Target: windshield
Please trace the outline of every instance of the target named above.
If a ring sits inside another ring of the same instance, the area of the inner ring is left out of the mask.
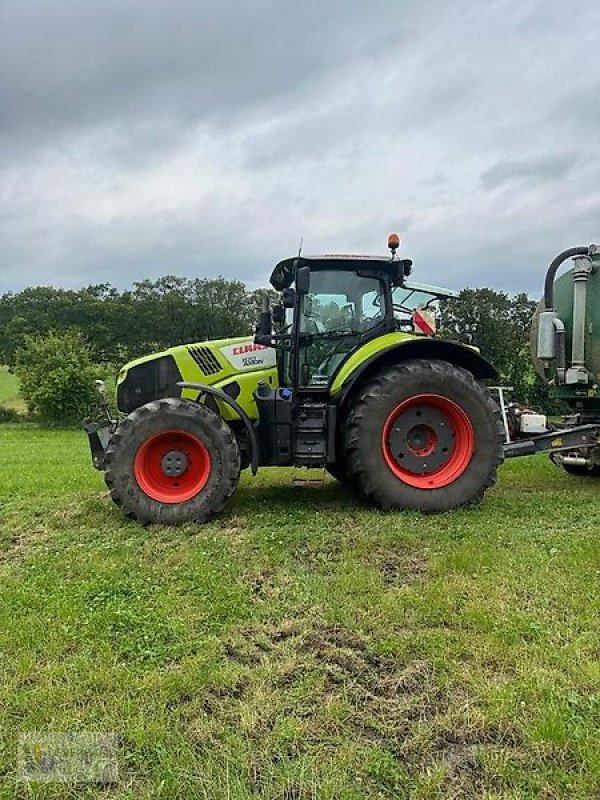
[[[413,290],[404,287],[393,290],[393,301],[394,307],[402,308],[411,311],[420,308],[424,308],[433,305],[439,301],[439,297],[430,294],[426,292]]]
[[[393,309],[395,318],[400,322],[401,326],[412,328],[412,313],[418,309],[426,309],[433,313],[435,317],[439,316],[439,300],[458,297],[458,293],[452,290],[424,284],[413,284],[406,282],[404,286],[395,288],[392,294]]]

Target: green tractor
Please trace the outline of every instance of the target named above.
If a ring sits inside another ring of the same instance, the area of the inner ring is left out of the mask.
[[[270,466],[322,468],[382,509],[407,509],[436,512],[477,504],[494,481],[503,456],[503,427],[501,413],[482,381],[497,377],[496,371],[475,348],[443,340],[435,334],[435,303],[456,293],[410,282],[411,261],[397,257],[398,237],[392,234],[388,242],[392,256],[302,256],[287,259],[276,265],[270,280],[280,299],[271,309],[266,300],[255,336],[178,346],[128,364],[120,372],[117,391],[118,410],[127,416],[119,421],[110,418],[87,425],[95,467],[102,469],[113,500],[130,517],[144,523],[204,522],[223,508],[237,487],[241,469]]]

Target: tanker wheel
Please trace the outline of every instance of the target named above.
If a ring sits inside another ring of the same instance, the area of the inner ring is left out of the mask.
[[[174,525],[190,522],[202,523],[221,510],[237,487],[240,471],[240,454],[236,439],[227,423],[216,413],[202,405],[179,399],[171,398],[151,402],[133,411],[118,427],[108,444],[105,460],[105,480],[113,500],[127,516],[143,524],[154,523]]]
[[[387,368],[362,387],[352,406],[344,432],[344,446],[348,470],[361,491],[383,509],[410,509],[428,512],[439,512],[480,503],[486,489],[495,483],[498,465],[503,461],[503,429],[500,410],[486,389],[467,371],[443,361],[414,360]]]
[[[590,468],[584,466],[561,464],[562,467],[568,474],[579,477],[600,477],[600,465],[595,465]]]

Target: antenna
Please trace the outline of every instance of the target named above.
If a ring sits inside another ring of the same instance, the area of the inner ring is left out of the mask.
[[[300,239],[298,251],[298,259],[301,255],[303,246],[303,237],[300,238]]]

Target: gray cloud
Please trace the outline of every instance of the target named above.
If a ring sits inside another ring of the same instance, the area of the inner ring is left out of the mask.
[[[388,4],[377,2],[358,7],[350,15],[343,0],[329,0],[326,14],[315,0],[299,4],[291,0],[254,0],[250,6],[230,0],[197,1],[193,0],[127,0],[85,4],[77,0],[24,1],[3,7],[0,18],[0,72],[3,76],[1,129],[4,135],[19,135],[21,142],[37,141],[106,123],[175,122],[189,125],[199,120],[234,118],[280,96],[311,89],[343,61],[347,61],[379,35],[378,12]]]
[[[547,156],[535,156],[527,160],[516,161],[504,160],[497,163],[482,173],[481,180],[485,189],[494,189],[512,180],[530,180],[536,182],[546,182],[565,178],[569,173],[577,161],[577,153],[569,154],[555,154]]]
[[[40,282],[69,286],[108,280],[120,286],[167,271],[189,275],[238,277],[255,286],[265,282],[274,261],[295,251],[302,235],[306,251],[381,251],[389,230],[399,228],[419,279],[453,286],[486,285],[538,293],[545,263],[563,247],[600,238],[600,152],[597,144],[599,51],[595,44],[600,8],[590,0],[567,4],[505,0],[488,4],[373,0],[369,2],[270,0],[204,0],[104,0],[96,4],[75,0],[0,2],[0,291]]]

